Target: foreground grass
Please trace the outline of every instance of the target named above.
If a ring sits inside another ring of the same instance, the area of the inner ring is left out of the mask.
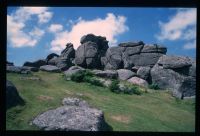
[[[26,102],[26,106],[19,106],[9,109],[6,114],[6,130],[36,130],[38,129],[34,126],[29,125],[30,121],[41,112],[61,106],[61,102],[64,97],[73,96],[81,98],[87,101],[93,106],[100,109],[104,112],[106,122],[112,127],[113,131],[150,131],[185,132],[191,132],[195,131],[195,100],[180,100],[176,99],[166,92],[152,91],[139,95],[116,94],[112,92],[110,92],[107,88],[94,86],[87,83],[77,83],[70,81],[65,81],[61,74],[55,73],[40,72],[36,72],[33,76],[41,77],[41,81],[19,80],[22,75],[11,73],[7,73],[7,79],[13,82],[17,88],[21,96]]]

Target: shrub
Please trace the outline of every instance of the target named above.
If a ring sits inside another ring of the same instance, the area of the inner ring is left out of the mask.
[[[82,82],[84,78],[85,74],[84,76],[84,71],[81,71],[77,73],[71,75],[71,80],[77,82]]]
[[[152,84],[148,86],[150,87],[148,88],[156,90],[160,89],[159,86],[155,83]]]
[[[112,80],[111,86],[110,84],[109,88],[111,91],[116,93],[120,93],[119,85],[119,81],[118,80],[114,80],[113,82]]]
[[[87,69],[84,74],[86,76],[93,77],[94,75],[91,71]]]
[[[131,87],[130,87],[124,90],[124,94],[132,94],[141,95],[142,93],[138,87],[134,86],[133,86]]]
[[[99,86],[103,86],[103,84],[97,79],[93,77],[89,76],[85,76],[84,79],[84,81],[89,83],[93,85]]]

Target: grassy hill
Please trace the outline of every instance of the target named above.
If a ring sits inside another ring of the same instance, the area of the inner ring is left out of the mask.
[[[37,130],[37,128],[29,125],[30,122],[36,115],[49,109],[52,109],[61,106],[61,102],[64,97],[73,96],[81,98],[85,100],[93,106],[100,109],[104,112],[106,122],[109,124],[113,131],[155,131],[180,132],[182,131],[187,132],[191,132],[195,131],[195,99],[185,100],[180,100],[173,97],[166,91],[162,91],[148,90],[148,93],[144,93],[140,95],[117,94],[112,92],[107,88],[94,86],[88,83],[78,83],[64,80],[64,79],[61,73],[49,73],[40,71],[32,74],[32,76],[41,78],[41,81],[27,80],[19,80],[23,75],[11,73],[7,73],[7,79],[13,82],[18,90],[20,95],[26,102],[26,106],[19,106],[9,109],[6,113],[6,130]]]

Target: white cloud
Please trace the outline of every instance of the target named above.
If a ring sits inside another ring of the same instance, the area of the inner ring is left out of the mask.
[[[63,26],[59,24],[51,24],[51,25],[48,29],[49,31],[53,33],[58,32],[63,30]]]
[[[177,9],[177,11],[175,15],[170,18],[168,22],[163,22],[159,21],[159,25],[161,29],[161,31],[159,35],[156,35],[156,38],[161,41],[166,40],[174,41],[177,40],[182,40],[186,41],[187,44],[184,47],[184,49],[192,49],[197,46],[192,44],[196,42],[190,42],[193,41],[196,39],[196,23],[197,13],[196,9],[192,8],[188,9],[184,8],[179,8],[181,9]],[[191,48],[189,47],[190,45],[191,47]]]
[[[74,44],[74,48],[77,49],[80,44],[80,38],[84,35],[89,34],[87,33],[92,33],[96,35],[98,35],[105,36],[109,42],[110,47],[111,46],[115,45],[117,41],[116,36],[125,32],[128,31],[128,27],[125,25],[126,19],[126,17],[122,16],[115,16],[114,14],[110,13],[108,13],[106,17],[107,18],[101,19],[103,18],[99,18],[92,20],[85,20],[80,17],[76,23],[72,25],[71,31],[64,31],[55,34],[55,38],[51,43],[51,50],[56,52],[60,51],[65,48],[65,44],[69,42],[73,43]],[[58,49],[59,47],[59,51]]]
[[[196,49],[196,40],[195,40],[192,42],[187,43],[182,47],[185,49]]]
[[[48,16],[48,19],[50,19],[49,15],[48,15],[46,15],[50,13],[46,7],[20,7],[14,12],[9,15],[7,15],[7,37],[9,44],[13,47],[22,47],[29,46],[31,47],[36,45],[44,34],[45,33],[44,30],[42,30],[35,25],[35,27],[31,29],[29,29],[29,32],[25,31],[26,28],[27,30],[26,24],[27,26],[27,21],[32,19],[32,16],[35,15],[38,17],[38,23],[41,23],[40,18],[40,16],[44,14],[45,16],[42,23],[46,23],[44,22],[47,21],[46,16]],[[52,16],[52,13],[51,14]]]
[[[50,12],[45,12],[43,13],[38,15],[40,25],[41,24],[45,23],[50,22],[48,21],[52,18],[53,14]]]

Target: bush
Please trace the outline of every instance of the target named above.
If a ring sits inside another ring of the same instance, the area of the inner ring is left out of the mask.
[[[93,77],[89,76],[85,76],[84,79],[84,81],[89,83],[93,85],[99,86],[103,86],[103,84],[97,79]]]
[[[141,95],[142,94],[139,88],[135,86],[131,87],[130,87],[124,90],[124,94],[132,94]]]
[[[152,84],[148,86],[150,87],[148,88],[156,90],[160,89],[159,86],[155,83]]]
[[[71,80],[77,82],[82,82],[85,76],[84,71],[81,71],[77,73],[71,75]]]
[[[111,86],[110,84],[109,88],[111,91],[116,93],[120,93],[119,85],[119,81],[118,80],[114,80],[113,82],[112,80]]]

